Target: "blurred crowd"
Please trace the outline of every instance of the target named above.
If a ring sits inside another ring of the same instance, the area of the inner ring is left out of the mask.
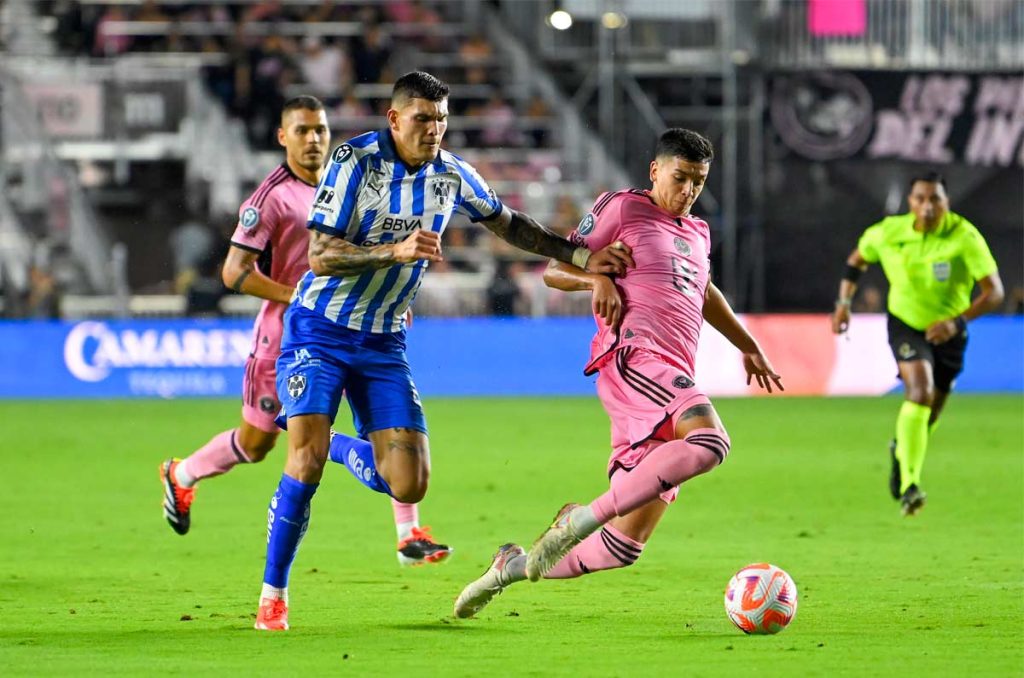
[[[466,91],[467,95],[452,96],[452,114],[481,119],[463,132],[468,145],[487,147],[542,147],[547,145],[549,112],[542,99],[511,100],[502,95],[502,67],[487,39],[457,30],[461,17],[442,14],[461,10],[462,5],[453,3],[430,5],[417,0],[393,0],[378,4],[351,3],[289,4],[273,0],[209,3],[165,3],[149,0],[136,4],[81,3],[70,0],[41,0],[42,10],[56,19],[59,48],[66,54],[109,58],[131,53],[200,55],[206,86],[232,114],[247,122],[251,140],[258,147],[273,148],[277,114],[284,100],[298,93],[311,93],[325,100],[331,118],[337,120],[335,137],[365,130],[359,119],[387,111],[387,93],[383,88],[360,94],[359,85],[388,85],[402,73],[429,63],[428,70]]]

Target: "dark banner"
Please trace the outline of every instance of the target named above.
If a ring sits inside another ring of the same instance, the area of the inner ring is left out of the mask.
[[[186,112],[186,94],[184,81],[146,81],[142,82],[71,83],[27,83],[24,88],[27,96],[33,103],[46,130],[53,139],[106,140],[117,138],[136,138],[155,132],[177,132]]]
[[[821,161],[846,159],[895,160],[940,165],[957,164],[984,167],[1024,167],[1024,76],[956,73],[908,73],[858,71],[850,72],[813,72],[779,75],[771,81],[770,124],[787,148],[803,158]]]

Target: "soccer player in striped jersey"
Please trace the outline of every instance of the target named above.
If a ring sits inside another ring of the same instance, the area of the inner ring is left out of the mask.
[[[730,450],[730,440],[712,404],[695,382],[695,360],[700,332],[705,319],[740,350],[748,377],[770,392],[773,384],[781,390],[781,380],[757,343],[736,318],[723,295],[710,280],[710,231],[707,223],[689,214],[710,172],[713,150],[709,140],[690,130],[670,129],[661,136],[649,171],[653,189],[603,193],[569,239],[594,250],[610,244],[631,253],[635,265],[616,280],[555,261],[544,275],[548,286],[567,291],[590,290],[598,328],[585,374],[598,373],[597,392],[611,420],[612,454],[607,467],[611,488],[588,505],[566,504],[528,553],[513,543],[500,546],[489,568],[458,595],[454,611],[457,617],[472,617],[510,584],[524,580],[571,578],[634,564],[668,506],[675,500],[680,484],[721,464]]]
[[[300,277],[308,269],[307,256],[309,237],[304,224],[330,147],[330,132],[322,103],[312,96],[297,96],[283,104],[277,138],[285,153],[285,161],[273,169],[239,209],[239,217],[222,270],[223,283],[233,290],[265,299],[254,322],[253,345],[244,370],[241,421],[238,427],[223,431],[183,460],[171,459],[162,462],[160,472],[165,492],[163,507],[165,518],[173,530],[182,536],[190,530],[192,505],[198,481],[226,473],[239,464],[260,463],[274,446],[280,430],[274,420],[280,408],[275,382],[275,364],[280,351],[283,315]],[[272,251],[270,271],[261,271],[256,262],[266,250]]]
[[[410,306],[430,262],[442,260],[441,235],[454,214],[461,213],[517,247],[600,273],[622,273],[628,255],[608,247],[596,253],[551,233],[528,216],[505,206],[471,165],[440,147],[448,122],[448,86],[427,73],[415,72],[399,77],[394,86],[386,128],[359,136],[337,147],[320,182],[309,218],[311,270],[300,280],[295,297],[285,314],[282,352],[277,365],[278,392],[288,418],[289,448],[283,475],[269,507],[267,561],[255,628],[265,630],[288,629],[287,585],[290,568],[309,519],[310,505],[331,448],[330,429],[344,390],[360,440],[347,439],[340,454],[364,485],[407,503],[418,503],[426,492],[430,467],[426,422],[405,354],[405,310]]]

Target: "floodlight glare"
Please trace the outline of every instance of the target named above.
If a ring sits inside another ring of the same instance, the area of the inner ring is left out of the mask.
[[[573,20],[572,16],[567,11],[559,9],[551,13],[548,18],[548,22],[552,28],[562,31],[566,30],[572,26]]]

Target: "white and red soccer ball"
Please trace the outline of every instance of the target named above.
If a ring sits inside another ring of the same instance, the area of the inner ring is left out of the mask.
[[[755,563],[744,567],[733,576],[725,590],[724,602],[727,615],[734,625],[747,634],[775,634],[785,628],[797,614],[797,589],[791,577],[779,567],[766,563]]]

